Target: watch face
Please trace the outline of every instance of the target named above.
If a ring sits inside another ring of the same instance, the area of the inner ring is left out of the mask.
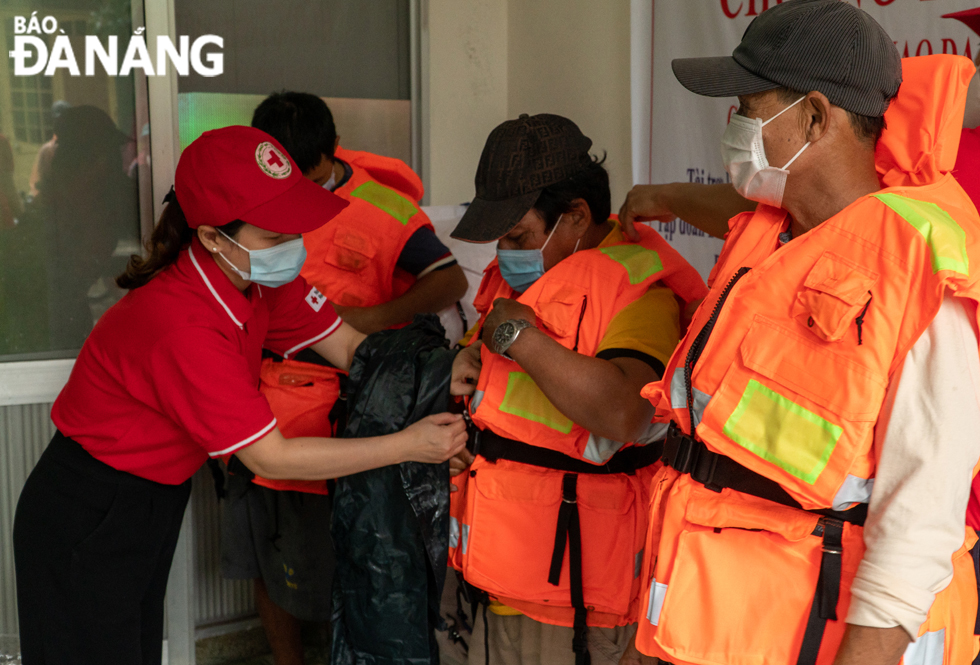
[[[505,321],[497,327],[493,335],[493,339],[498,349],[509,344],[515,331],[515,325],[510,321]]]

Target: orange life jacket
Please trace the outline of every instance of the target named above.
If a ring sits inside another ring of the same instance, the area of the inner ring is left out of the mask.
[[[569,558],[562,541],[559,581],[549,580],[556,543],[555,527],[563,501],[563,485],[570,473],[505,459],[490,462],[480,453],[468,472],[453,481],[461,489],[452,496],[450,559],[470,583],[537,620],[572,627],[575,613],[571,597]],[[513,298],[535,309],[538,327],[566,348],[594,357],[613,317],[659,282],[669,287],[685,304],[703,297],[706,290],[698,273],[655,232],[643,226],[639,243],[624,242],[577,252],[550,269],[521,295],[504,282],[495,261],[488,267],[475,304],[483,320],[497,297]],[[634,473],[578,474],[575,495],[581,530],[582,587],[590,625],[615,626],[633,622],[639,589],[637,562],[645,531],[646,486],[652,474],[652,466]],[[625,445],[596,437],[560,412],[517,363],[482,348],[482,368],[476,394],[470,404],[471,417],[477,428],[599,466]]]
[[[346,150],[338,147],[334,156],[350,165],[353,173],[350,179],[333,193],[350,202],[349,206],[327,224],[304,236],[308,257],[301,274],[312,285],[316,286],[332,303],[344,306],[368,307],[385,303],[403,295],[416,281],[414,276],[397,267],[397,261],[408,239],[420,228],[433,226],[418,204],[423,194],[423,187],[417,175],[405,164],[399,160],[365,152]]]
[[[778,236],[790,223],[784,210],[763,206],[733,218],[724,248],[712,275],[712,289],[667,367],[663,380],[642,391],[658,409],[658,419],[672,420],[687,434],[692,426],[705,447],[776,483],[804,508],[844,510],[870,499],[875,467],[873,432],[891,377],[938,312],[945,293],[980,303],[980,219],[968,196],[948,173],[954,163],[966,88],[976,68],[963,57],[935,56],[903,60],[904,83],[889,112],[875,159],[884,188],[858,200],[816,228],[780,247]],[[644,608],[636,643],[642,652],[676,663],[783,663],[797,661],[822,560],[819,515],[726,489],[719,493],[669,468],[656,480],[644,578]],[[968,528],[964,547],[954,555],[954,581],[936,602],[922,632],[946,630],[945,663],[971,662],[975,651],[976,582],[968,550],[977,537]],[[826,623],[818,663],[830,663],[841,639],[852,579],[864,550],[862,528],[846,523],[841,536],[844,554],[836,619]]]
[[[303,236],[308,255],[301,274],[333,303],[345,306],[369,307],[388,302],[405,294],[417,279],[396,265],[404,246],[413,233],[423,227],[434,228],[417,203],[424,193],[420,179],[405,163],[396,159],[338,147],[334,156],[350,165],[353,176],[335,194],[350,202],[349,206],[326,225]],[[281,432],[287,437],[309,436],[328,437],[337,435],[328,417],[340,394],[339,370],[286,359],[283,363],[263,362],[260,389],[269,401]],[[327,494],[326,481],[271,480],[256,476],[252,482],[272,489]]]

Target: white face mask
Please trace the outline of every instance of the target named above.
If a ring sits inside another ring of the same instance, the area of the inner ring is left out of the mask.
[[[764,148],[762,128],[802,101],[805,97],[801,98],[765,122],[758,118],[752,119],[736,114],[732,115],[721,142],[722,159],[729,174],[733,185],[740,195],[748,199],[776,207],[781,207],[789,167],[811,143],[807,142],[792,159],[781,168],[776,168],[769,165]]]

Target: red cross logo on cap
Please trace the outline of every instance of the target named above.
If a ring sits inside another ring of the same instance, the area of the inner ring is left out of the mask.
[[[266,175],[278,179],[282,179],[287,178],[291,174],[292,168],[289,158],[280,150],[270,142],[262,142],[256,147],[255,156],[256,161]]]

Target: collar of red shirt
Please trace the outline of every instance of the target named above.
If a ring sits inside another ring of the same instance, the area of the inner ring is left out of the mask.
[[[261,298],[261,289],[257,285],[246,290],[248,297],[236,288],[227,276],[217,264],[217,259],[203,247],[199,240],[195,235],[186,255],[192,267],[189,271],[192,276],[196,275],[210,292],[216,302],[239,328],[243,328],[245,323],[252,314],[254,309],[252,299]]]

